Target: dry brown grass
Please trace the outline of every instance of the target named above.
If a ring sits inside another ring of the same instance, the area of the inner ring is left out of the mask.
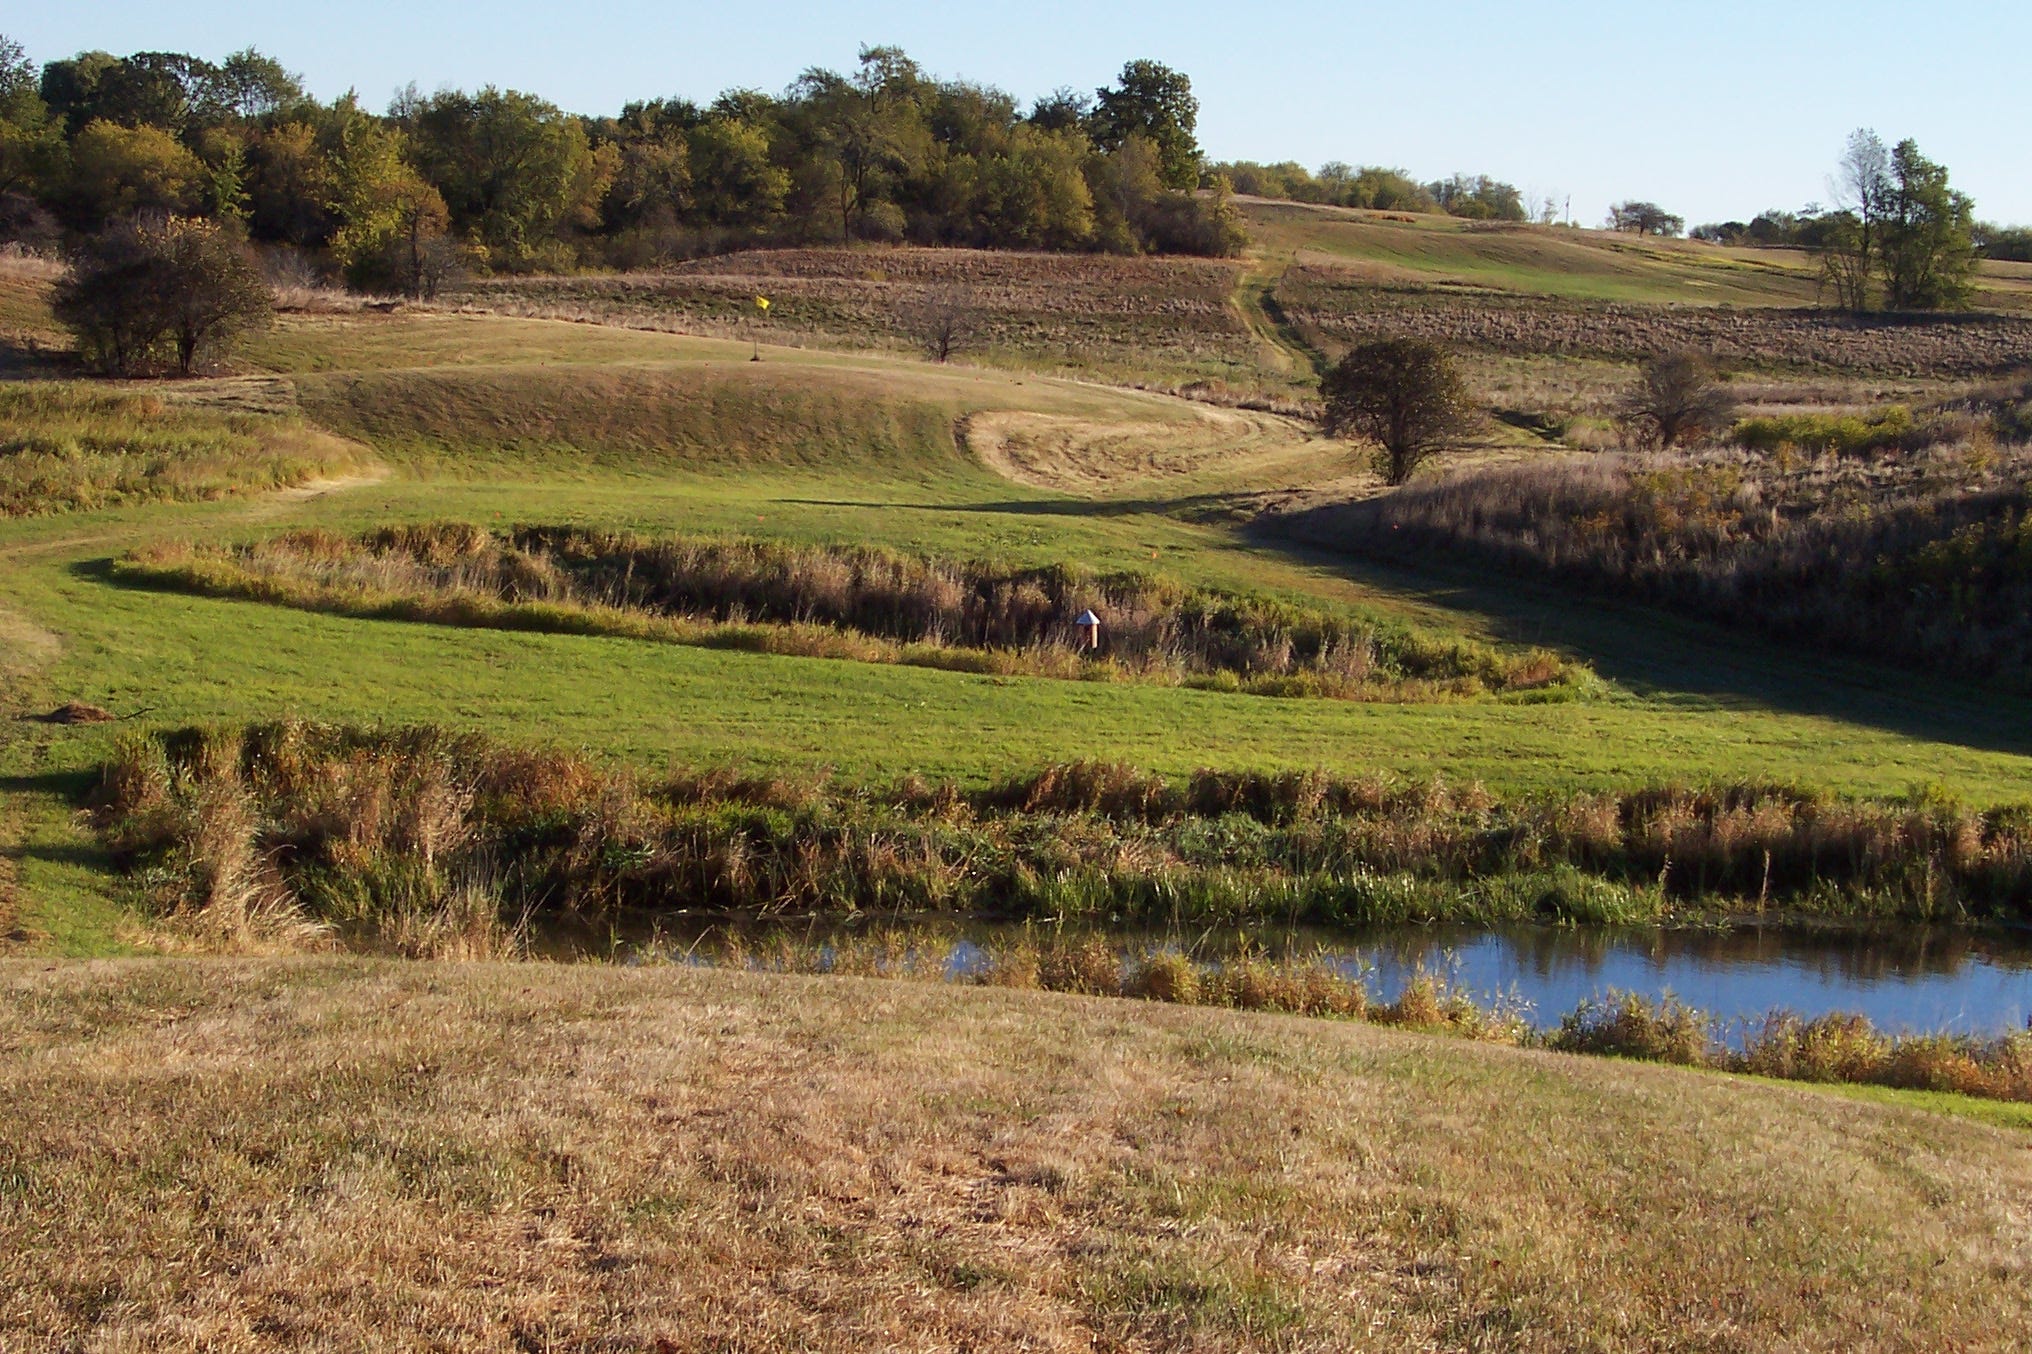
[[[900,247],[755,250],[701,260],[664,272],[592,277],[495,278],[470,282],[448,300],[500,313],[825,347],[919,351],[916,317],[928,297],[962,286],[973,309],[973,360],[1071,372],[1109,380],[1182,384],[1232,379],[1254,391],[1256,352],[1249,327],[1231,303],[1240,265],[1230,261],[1174,258],[1129,259],[1100,256]],[[759,319],[753,301],[759,293],[773,302],[766,319]]]
[[[1568,1058],[1323,1022],[1032,994],[671,970],[375,964],[157,962],[0,968],[0,1342],[18,1348],[571,1350],[1018,1349],[1998,1350],[2016,1347],[2032,1316],[2031,1161],[2021,1134],[1930,1115],[1653,1067]]]
[[[1590,302],[1504,294],[1476,289],[1389,285],[1358,269],[1305,261],[1293,267],[1278,283],[1274,297],[1302,339],[1332,354],[1372,337],[1415,336],[1474,351],[1633,361],[1670,351],[1699,350],[1732,368],[1945,379],[1996,376],[2032,365],[2032,318],[1991,314],[1859,319],[1836,311]]]

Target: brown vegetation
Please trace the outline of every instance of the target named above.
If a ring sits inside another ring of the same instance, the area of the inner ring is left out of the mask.
[[[244,492],[296,485],[371,463],[366,448],[313,429],[294,417],[221,413],[166,401],[156,396],[99,390],[67,383],[40,382],[0,387],[0,517],[33,515],[157,500],[207,500]]]
[[[152,911],[177,926],[250,935],[322,926],[349,928],[370,943],[422,916],[487,914],[507,929],[531,918],[687,908],[750,914],[938,913],[1029,918],[1351,923],[1550,920],[1610,924],[1769,909],[1835,917],[2023,919],[2032,905],[2032,822],[2025,807],[1980,811],[1937,799],[1841,802],[1758,785],[1500,802],[1475,787],[1205,771],[1178,783],[1117,766],[1071,763],[975,792],[912,779],[885,790],[692,771],[652,784],[563,753],[524,751],[426,727],[385,733],[295,723],[128,738],[104,768],[96,820]]]
[[[1372,500],[1316,510],[1285,520],[1279,528],[1339,548],[1397,558],[1484,561],[1680,607],[1789,639],[1825,643],[2022,688],[2032,670],[2032,521],[2026,487],[2032,459],[2024,449],[1999,448],[1986,427],[1973,423],[1965,441],[1938,446],[1906,421],[1805,420],[1833,436],[1888,437],[1891,445],[1868,457],[1805,453],[1785,444],[1769,456],[1737,450],[1670,456],[1607,456],[1469,471]]]
[[[2032,1188],[2021,1134],[1944,1117],[1649,1067],[1417,1037],[1355,1025],[1047,996],[669,968],[157,961],[0,969],[0,1161],[0,1343],[62,1347],[305,1349],[386,1344],[391,1332],[446,1350],[549,1349],[1395,1350],[1490,1345],[1532,1354],[1587,1348],[2009,1349],[2032,1318],[2032,1271],[2016,1203]]]
[[[1231,304],[1240,265],[1211,260],[1137,259],[919,248],[808,249],[745,252],[701,260],[664,272],[598,277],[475,280],[449,294],[450,300],[516,316],[587,319],[610,324],[830,347],[922,350],[921,315],[934,297],[964,291],[971,314],[971,351],[981,359],[1135,379],[1206,380],[1253,369],[1256,353],[1249,328]],[[772,301],[766,320],[757,320],[753,299],[761,293]]]
[[[638,637],[954,669],[1083,678],[1164,681],[1273,695],[1376,699],[1532,689],[1565,682],[1573,672],[1547,653],[1510,654],[1456,640],[1440,640],[1348,615],[1197,589],[1141,574],[1090,575],[1068,566],[1024,569],[900,554],[875,547],[801,547],[770,541],[641,537],[571,528],[524,528],[502,536],[465,523],[389,528],[352,540],[321,531],[297,532],[239,548],[156,546],[128,559],[118,571],[132,581],[361,615]],[[1102,642],[1091,650],[1072,619],[1090,607],[1105,617]]]
[[[1922,374],[1939,379],[1993,377],[2032,367],[2032,319],[2000,315],[1861,317],[1832,311],[1594,303],[1417,287],[1386,287],[1333,267],[1299,264],[1279,282],[1274,297],[1301,338],[1322,350],[1334,353],[1375,338],[1416,337],[1468,350],[1639,361],[1663,352],[1696,350],[1729,367],[1901,376]]]

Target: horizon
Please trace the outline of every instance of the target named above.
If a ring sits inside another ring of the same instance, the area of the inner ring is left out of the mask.
[[[1891,143],[1911,136],[1975,201],[1977,218],[2000,225],[2032,223],[2032,184],[2002,128],[2032,121],[2032,92],[2010,72],[2011,54],[2032,45],[2032,15],[1981,4],[1948,5],[1937,20],[1889,45],[1894,5],[1801,5],[1778,15],[1732,0],[1709,7],[1701,28],[1682,32],[1660,17],[1572,3],[1530,15],[1482,2],[1429,7],[1417,14],[1332,10],[1314,2],[1280,5],[1277,16],[1311,15],[1307,50],[1360,72],[1380,68],[1356,129],[1335,122],[1341,80],[1296,83],[1258,48],[1285,43],[1291,24],[1247,29],[1179,20],[1201,9],[1135,3],[1098,14],[1050,2],[1018,16],[957,16],[918,4],[874,3],[843,16],[822,6],[796,6],[781,26],[800,34],[795,49],[721,11],[693,5],[657,12],[629,3],[568,24],[517,0],[484,11],[489,26],[469,33],[462,6],[417,12],[367,0],[338,15],[253,11],[203,0],[173,13],[115,0],[87,12],[27,15],[2,28],[39,64],[89,51],[173,50],[212,60],[252,45],[298,74],[321,102],[353,90],[377,113],[402,89],[513,87],[583,115],[613,114],[629,102],[682,97],[704,104],[727,88],[783,89],[808,67],[850,68],[862,46],[899,45],[935,77],[994,85],[1026,103],[1063,85],[1087,92],[1116,78],[1124,62],[1147,56],[1185,72],[1200,102],[1199,141],[1209,161],[1381,164],[1430,182],[1456,172],[1484,173],[1565,206],[1576,225],[1599,226],[1612,201],[1652,200],[1693,226],[1828,200],[1828,177],[1851,130],[1870,126]],[[1666,119],[1635,106],[1703,78],[1713,111]],[[1533,71],[1586,80],[1585,97],[1547,98],[1525,84]],[[1991,26],[1981,44],[1964,40],[1974,21]],[[1450,61],[1443,80],[1428,69],[1434,52]]]

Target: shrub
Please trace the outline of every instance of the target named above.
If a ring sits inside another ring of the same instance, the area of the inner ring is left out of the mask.
[[[1712,1018],[1668,994],[1654,1003],[1636,993],[1611,993],[1602,999],[1586,1001],[1562,1018],[1559,1029],[1548,1038],[1548,1046],[1559,1051],[1628,1057],[1691,1066],[1705,1065],[1712,1057]]]
[[[1860,415],[1800,414],[1766,416],[1743,420],[1735,425],[1730,437],[1738,444],[1750,450],[1770,454],[1788,446],[1812,454],[1862,455],[1902,446],[1916,427],[1910,407],[1892,404]]]
[[[250,256],[215,223],[171,217],[157,223],[132,222],[111,228],[81,249],[53,295],[52,307],[59,320],[72,330],[86,356],[114,375],[135,375],[162,361],[173,361],[180,374],[191,375],[202,362],[223,355],[240,334],[268,324],[273,314],[269,292]]]

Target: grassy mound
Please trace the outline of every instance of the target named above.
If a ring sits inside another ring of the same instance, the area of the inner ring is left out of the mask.
[[[828,469],[878,468],[889,473],[946,472],[967,461],[956,440],[953,412],[942,404],[886,389],[880,379],[804,367],[714,361],[681,368],[657,365],[545,365],[354,372],[302,377],[298,382],[303,407],[317,421],[370,443],[390,458],[432,473],[481,473],[507,464],[559,476],[590,472],[660,474],[681,470]]]
[[[364,468],[373,461],[365,448],[313,428],[293,417],[227,413],[140,394],[67,383],[0,384],[0,516],[26,516],[152,501],[203,500],[291,486]]]

